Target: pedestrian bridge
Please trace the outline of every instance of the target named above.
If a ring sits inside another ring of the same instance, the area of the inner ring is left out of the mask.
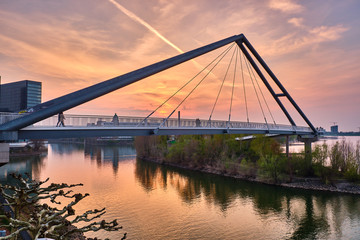
[[[310,121],[243,34],[228,37],[224,39],[142,68],[65,95],[38,105],[29,110],[24,114],[0,114],[0,141],[15,141],[19,139],[40,139],[86,137],[125,136],[152,135],[212,134],[268,134],[291,135],[317,135],[317,131]],[[131,117],[127,116],[117,117],[116,121],[110,116],[74,115],[65,114],[66,119],[65,123],[66,127],[55,127],[57,122],[57,114],[75,107],[150,76],[220,48],[227,46],[225,50],[146,117]],[[211,101],[212,108],[208,119],[180,119],[180,113],[178,118],[171,117],[196,89],[203,83],[205,79],[212,71],[226,56],[230,59],[223,77],[219,82],[219,88]],[[265,123],[249,122],[249,115],[245,79],[244,75],[248,77],[248,85],[252,86],[260,108],[258,112],[262,114]],[[185,96],[167,117],[163,118],[152,117],[154,113],[193,81],[197,82],[191,91],[180,96]],[[231,87],[229,99],[229,112],[225,120],[214,120],[212,117],[223,89],[227,85]],[[232,118],[233,111],[234,88],[242,85],[243,98],[246,122],[237,121]],[[261,89],[259,81],[266,90],[288,120],[289,125],[276,123]],[[296,126],[295,122],[283,103],[284,98],[309,127]],[[269,110],[269,116],[265,115],[266,110]],[[271,116],[273,124],[268,121]],[[271,82],[266,78],[270,78]]]
[[[267,134],[290,135],[307,135],[312,134],[312,128],[279,124],[232,121],[196,119],[185,119],[171,118],[167,119],[161,118],[148,118],[145,122],[143,117],[137,117],[119,116],[116,122],[113,121],[113,116],[97,115],[82,115],[66,114],[66,127],[55,127],[58,120],[56,115],[49,118],[19,130],[18,135],[18,139],[41,139],[64,138],[80,138],[91,137],[114,136],[132,136],[161,135],[217,134],[222,134],[226,133],[233,134]],[[22,114],[10,114],[2,113],[0,116],[0,122],[18,117],[22,117]]]

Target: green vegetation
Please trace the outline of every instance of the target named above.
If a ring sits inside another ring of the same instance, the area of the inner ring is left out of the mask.
[[[360,141],[355,146],[351,143],[344,140],[340,142],[337,142],[333,145],[331,147],[326,144],[316,145],[313,154],[314,167],[316,175],[321,177],[326,183],[331,182],[335,178],[343,177],[350,181],[354,182],[360,180]],[[328,158],[330,162],[325,162]]]
[[[288,157],[283,153],[279,142],[284,140],[282,139],[269,138],[259,135],[254,139],[250,141],[238,141],[235,139],[241,135],[186,135],[170,139],[166,136],[137,137],[135,140],[135,145],[137,152],[139,158],[148,159],[158,162],[194,169],[217,173],[225,175],[234,175],[244,178],[256,178],[264,181],[281,182],[291,182],[294,177],[301,177],[318,176],[326,183],[331,183],[336,178],[345,178],[350,181],[359,181],[360,177],[359,173],[360,169],[360,143],[355,146],[345,141],[339,142],[332,146],[326,144],[316,145],[313,150],[311,164],[306,163],[304,153],[293,153]]]

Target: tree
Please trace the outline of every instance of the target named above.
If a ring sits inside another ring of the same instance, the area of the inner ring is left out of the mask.
[[[341,149],[340,151],[340,146],[339,142],[336,142],[331,148],[329,154],[329,155],[331,166],[333,169],[334,170],[337,172],[340,170],[341,163],[343,162],[342,158]]]
[[[326,159],[327,159],[329,154],[328,153],[328,146],[325,142],[321,145],[315,145],[315,147],[312,154],[313,154],[312,158],[314,162],[315,163],[319,164],[321,166],[325,166],[326,164]]]
[[[261,168],[262,168],[269,173],[272,179],[276,182],[278,182],[280,173],[284,170],[285,163],[284,158],[278,155],[266,155],[265,157],[261,157],[259,161],[259,164]]]
[[[0,215],[0,219],[7,223],[0,226],[10,229],[11,233],[5,237],[0,237],[0,239],[16,239],[21,231],[27,231],[31,234],[33,239],[37,239],[41,237],[46,237],[60,239],[68,239],[73,233],[80,232],[97,231],[101,229],[108,231],[117,231],[122,228],[115,220],[108,222],[104,220],[91,222],[105,214],[105,208],[99,210],[97,209],[87,211],[80,215],[76,216],[75,211],[73,207],[80,201],[90,194],[75,193],[68,189],[78,186],[82,186],[82,184],[75,184],[69,185],[64,183],[60,184],[51,183],[48,187],[44,187],[44,184],[48,182],[49,178],[44,181],[39,181],[31,180],[28,176],[24,177],[20,175],[12,174],[18,184],[11,185],[0,185],[0,193],[6,200],[3,206],[11,206],[14,210],[13,214]],[[59,198],[63,199],[68,198],[71,202],[59,209],[52,207],[45,203],[40,203],[40,200],[49,200],[52,204],[61,205]],[[80,222],[85,222],[89,224],[79,228],[68,227]],[[74,216],[72,220],[68,220],[69,216]],[[125,233],[122,239],[127,238]]]
[[[327,184],[331,182],[333,177],[333,172],[334,170],[327,166],[325,165],[327,165],[326,161],[329,156],[329,150],[328,146],[325,142],[321,145],[315,145],[315,147],[313,151],[312,156],[314,170],[316,175],[321,177],[322,180]]]

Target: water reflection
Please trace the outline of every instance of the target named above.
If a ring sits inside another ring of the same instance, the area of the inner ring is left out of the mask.
[[[135,169],[135,175],[137,180],[142,186],[145,191],[149,192],[159,188],[165,190],[171,186],[177,193],[184,203],[190,204],[196,204],[196,200],[203,197],[207,202],[216,206],[225,214],[233,208],[239,202],[245,204],[251,201],[253,210],[264,219],[275,216],[291,225],[293,230],[288,239],[320,239],[328,238],[330,234],[335,234],[334,238],[343,238],[348,235],[353,236],[353,230],[347,227],[349,222],[358,224],[360,217],[360,199],[358,196],[290,189],[283,188],[261,184],[241,181],[234,179],[196,172],[160,165],[150,162],[144,161],[137,159]]]
[[[70,144],[50,144],[48,157],[24,157],[16,159],[10,159],[10,163],[0,168],[0,181],[9,181],[8,173],[15,171],[22,173],[29,172],[33,179],[45,179],[50,176],[52,182],[85,183],[81,191],[90,193],[91,198],[78,205],[80,213],[96,206],[106,207],[109,221],[117,217],[132,239],[211,239],[357,239],[360,234],[360,198],[355,196],[316,192],[282,188],[249,182],[159,165],[154,163],[135,160],[135,149],[131,146],[102,146]],[[120,239],[118,233],[96,233],[92,235],[103,238]]]
[[[118,173],[119,161],[125,161],[123,160],[133,159],[136,155],[136,151],[132,145],[101,146],[95,145],[88,145],[69,143],[52,143],[50,148],[51,154],[62,155],[66,155],[70,156],[75,153],[84,153],[86,159],[90,159],[90,161],[95,161],[98,167],[101,168],[102,166],[111,164],[114,174]],[[29,173],[32,179],[38,179],[42,170],[45,166],[45,162],[46,156],[24,156],[20,157],[11,157],[9,163],[1,167],[0,168],[0,181],[7,182],[12,178],[8,178],[10,173],[18,173],[20,174]]]
[[[288,198],[286,204],[287,206],[286,215],[288,219],[294,222],[295,228],[290,239],[317,239],[321,236],[324,237],[328,232],[329,225],[326,220],[325,216],[323,214],[317,215],[314,210],[314,205],[312,195],[307,194],[301,199],[297,199],[298,204],[305,204],[301,207],[302,211],[300,213],[294,214],[291,208],[294,203],[294,199]]]
[[[67,143],[52,143],[51,146],[52,151],[57,154],[60,155],[70,155],[75,152],[81,152],[84,150],[84,146],[83,144]]]
[[[85,157],[91,161],[95,161],[99,169],[104,165],[112,164],[113,173],[116,174],[118,173],[119,161],[122,161],[132,159],[136,156],[135,148],[131,145],[118,145],[114,146],[110,145],[84,145],[84,151]]]
[[[123,161],[125,160],[132,159],[136,156],[136,152],[134,148],[131,144],[119,145],[96,145],[86,144],[88,145],[71,143],[70,144],[64,143],[58,144],[51,144],[51,147],[54,153],[62,155],[65,154],[71,155],[75,152],[84,152],[85,158],[90,160],[91,162],[95,162],[98,168],[100,168],[105,165],[112,165],[112,167],[114,174],[118,174],[119,161]]]
[[[28,173],[31,179],[35,179],[40,176],[41,170],[45,167],[45,163],[44,159],[47,157],[43,155],[35,155],[37,156],[17,157],[10,157],[9,161],[10,162],[5,165],[0,167],[0,182],[4,183],[8,183],[13,181],[13,177],[10,177],[10,173],[14,173],[23,174]]]

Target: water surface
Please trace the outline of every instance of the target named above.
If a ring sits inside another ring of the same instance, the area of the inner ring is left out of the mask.
[[[357,196],[289,189],[237,180],[218,176],[163,166],[153,163],[136,160],[136,153],[132,146],[87,146],[72,144],[50,144],[47,156],[33,157],[13,158],[10,163],[0,168],[0,182],[10,181],[8,172],[30,172],[34,179],[43,180],[50,176],[50,182],[83,183],[85,187],[80,187],[75,190],[83,193],[87,192],[91,195],[78,203],[76,210],[78,214],[89,209],[106,207],[107,211],[105,217],[108,221],[117,218],[124,231],[90,233],[86,236],[105,238],[120,239],[124,232],[128,233],[128,239],[360,239],[360,200]]]

